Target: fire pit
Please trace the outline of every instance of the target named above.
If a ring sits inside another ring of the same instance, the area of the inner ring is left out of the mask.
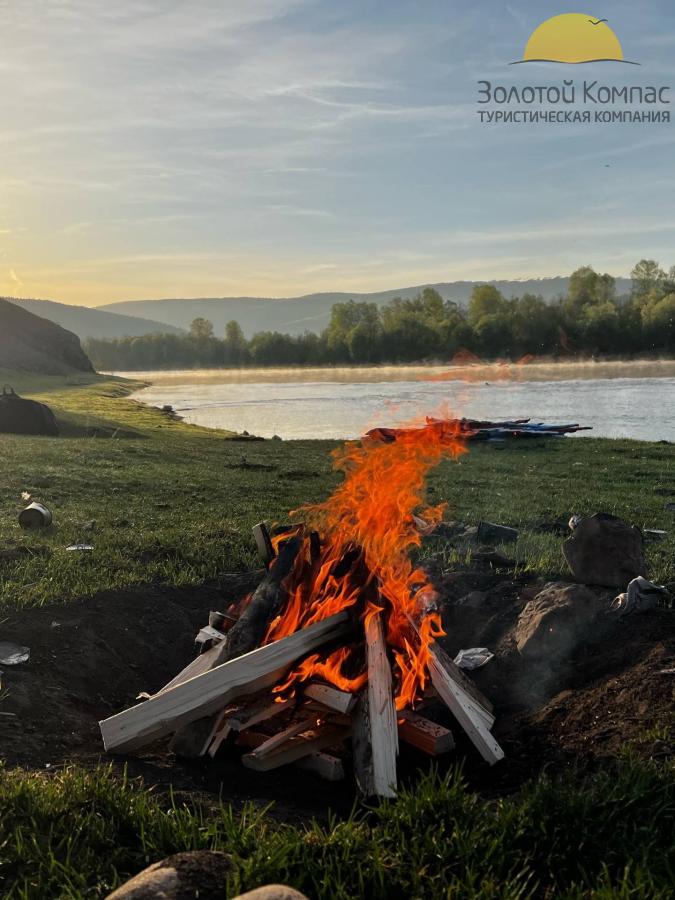
[[[106,751],[129,752],[171,735],[173,750],[187,756],[215,755],[227,739],[243,749],[243,765],[262,771],[296,763],[334,780],[343,776],[349,745],[356,782],[366,796],[395,797],[399,738],[433,756],[453,749],[452,733],[422,714],[431,699],[440,697],[487,763],[496,763],[504,754],[490,731],[494,721],[491,704],[436,643],[443,633],[434,590],[425,571],[412,563],[411,552],[441,520],[444,506],[426,507],[423,497],[427,472],[444,458],[463,454],[473,430],[463,420],[429,420],[417,428],[373,431],[360,442],[347,444],[335,453],[335,466],[345,472],[344,480],[326,502],[297,511],[303,522],[269,534],[258,525],[257,541],[268,557],[267,573],[256,590],[214,617],[197,638],[205,650],[155,696],[100,723]]]

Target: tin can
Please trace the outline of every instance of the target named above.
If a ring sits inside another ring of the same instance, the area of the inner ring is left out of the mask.
[[[44,528],[52,524],[52,512],[44,504],[34,501],[19,514],[19,523],[21,527],[25,529]]]

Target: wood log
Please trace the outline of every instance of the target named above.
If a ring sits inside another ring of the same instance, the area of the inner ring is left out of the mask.
[[[418,713],[410,710],[406,710],[398,713],[398,729],[399,737],[404,741],[429,755],[434,756],[450,751],[454,746],[454,740],[450,730],[424,717]]]
[[[485,761],[492,765],[504,757],[504,752],[489,730],[490,726],[485,719],[485,713],[465,691],[454,678],[454,673],[445,668],[443,656],[437,653],[437,647],[432,645],[429,663],[429,669],[432,682],[438,694],[448,707]]]
[[[366,615],[365,629],[368,670],[368,715],[372,753],[373,787],[376,795],[382,797],[395,797],[397,784],[396,761],[398,750],[398,732],[393,698],[391,669],[387,654],[382,612]]]
[[[250,601],[238,619],[226,635],[226,639],[218,644],[212,665],[216,666],[232,660],[259,647],[270,623],[280,611],[287,596],[285,581],[291,572],[301,545],[300,537],[292,537],[280,545],[277,557],[270,563],[270,568],[253,594]],[[171,741],[170,748],[178,755],[188,758],[204,755],[208,746],[209,736],[213,736],[215,724],[212,718],[205,718],[178,732]]]
[[[242,763],[248,768],[258,771],[268,771],[297,761],[323,749],[336,745],[349,736],[351,727],[327,723],[320,726],[316,726],[310,731],[306,731],[290,737],[282,744],[275,747],[272,751],[268,749],[264,754],[260,753],[270,742],[266,742],[251,753],[242,756]]]
[[[344,611],[271,644],[258,648],[243,656],[218,666],[156,695],[142,703],[100,722],[100,727],[106,750],[123,751],[134,750],[204,717],[220,711],[235,699],[255,693],[276,683],[299,658],[328,642],[345,636],[351,631],[349,611]]]
[[[342,780],[345,776],[343,761],[335,756],[322,752],[316,752],[297,760],[292,766],[313,772],[325,779],[331,781]],[[268,739],[268,735],[250,729],[238,735],[236,742],[239,746],[256,749]]]
[[[371,797],[375,795],[372,755],[372,748],[370,740],[370,727],[368,703],[368,692],[365,688],[358,697],[352,717],[352,757],[355,779],[359,790],[366,797]]]
[[[333,782],[339,781],[345,778],[344,766],[342,760],[338,757],[322,752],[318,752],[310,755],[297,761],[294,765],[298,768],[315,773],[325,780]]]
[[[356,699],[355,695],[340,690],[332,686],[316,682],[318,683],[311,683],[304,689],[304,696],[321,704],[329,709],[346,715],[350,713],[356,704]]]

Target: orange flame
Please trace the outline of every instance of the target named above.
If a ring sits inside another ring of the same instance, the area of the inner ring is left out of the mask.
[[[361,442],[350,442],[334,452],[334,467],[345,472],[344,480],[326,502],[301,508],[306,525],[304,543],[289,580],[289,597],[281,614],[270,625],[264,643],[272,642],[344,609],[359,605],[361,616],[380,608],[385,618],[387,641],[395,659],[396,706],[399,710],[413,705],[428,682],[429,645],[443,633],[439,613],[423,609],[433,591],[425,571],[413,566],[408,553],[421,543],[421,533],[441,520],[445,504],[425,508],[423,495],[427,473],[446,456],[454,457],[466,451],[467,429],[457,420],[428,420],[420,427],[370,432]],[[308,658],[275,691],[288,692],[294,684],[317,676],[341,689],[355,691],[366,683],[366,673],[351,678],[344,673],[353,651],[343,647],[322,661],[318,653]],[[419,627],[421,641],[412,644],[410,618],[417,619],[422,611],[426,612]],[[313,560],[309,529],[321,534],[321,544]]]

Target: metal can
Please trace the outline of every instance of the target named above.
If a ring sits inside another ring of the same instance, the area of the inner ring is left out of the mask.
[[[27,506],[19,515],[19,523],[21,527],[25,529],[44,528],[52,524],[52,511],[42,503],[34,501]]]

